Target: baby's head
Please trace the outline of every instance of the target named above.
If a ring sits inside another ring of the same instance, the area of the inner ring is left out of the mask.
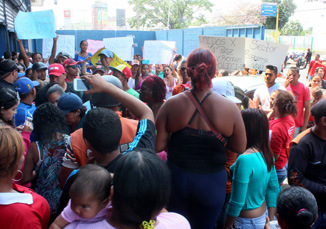
[[[99,166],[91,164],[88,164],[80,169],[77,174],[76,179],[70,188],[71,208],[76,214],[82,218],[88,219],[96,216],[98,212],[102,209],[108,204],[109,200],[111,181],[111,176],[107,170]]]

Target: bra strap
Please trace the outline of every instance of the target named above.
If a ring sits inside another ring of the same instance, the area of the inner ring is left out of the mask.
[[[216,136],[224,145],[225,146],[227,142],[226,138],[224,138],[222,134],[216,130],[214,126],[213,126],[211,122],[207,117],[204,111],[201,106],[201,105],[198,101],[198,99],[193,95],[194,94],[188,91],[183,92],[185,93],[192,102],[200,114],[201,116],[205,121],[211,130]],[[202,101],[200,102],[202,103],[209,95],[206,95]],[[207,94],[211,94],[211,91],[210,93]]]

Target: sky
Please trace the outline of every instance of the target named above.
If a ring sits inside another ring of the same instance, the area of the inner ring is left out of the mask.
[[[53,0],[44,0],[44,4],[43,7],[32,7],[32,11],[46,10],[51,9],[53,10],[56,18],[57,30],[64,25],[64,10],[71,10],[71,22],[73,23],[86,21],[87,22],[91,22],[92,15],[91,6],[96,1],[92,0],[57,0],[57,4],[55,5]],[[108,12],[109,16],[115,16],[116,9],[125,9],[127,18],[134,15],[132,7],[128,4],[128,0],[101,0],[108,3]],[[221,0],[211,0],[212,3],[215,4],[212,10],[212,13],[208,13],[207,18],[209,19],[213,16],[216,11],[222,12],[226,12],[230,11],[235,4],[242,0],[227,0],[229,1]],[[260,2],[260,0],[246,0],[252,2]]]
[[[92,16],[92,12],[91,7],[95,0],[57,0],[56,6],[54,3],[55,0],[44,0],[44,7],[33,7],[32,9],[33,11],[53,9],[56,17],[57,30],[63,28],[64,24],[64,10],[71,10],[71,22],[73,23],[82,22],[91,23]],[[316,17],[318,18],[317,22],[326,22],[326,3],[319,3],[319,2],[307,4],[305,0],[293,0],[297,5],[297,9],[294,16],[291,17],[292,20],[299,20],[302,24],[305,30],[312,25],[316,26]],[[210,0],[214,5],[211,13],[206,13],[208,21],[215,14],[218,12],[225,13],[232,12],[233,7],[235,6],[237,2],[244,1],[242,0]],[[132,7],[128,4],[128,0],[101,0],[108,3],[108,16],[115,16],[116,12],[116,9],[125,9],[127,18],[132,16],[135,14],[132,9]],[[263,2],[260,0],[246,0],[246,2],[259,3]],[[167,2],[169,0],[164,0]]]

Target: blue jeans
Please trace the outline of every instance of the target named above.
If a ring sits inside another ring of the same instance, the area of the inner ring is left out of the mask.
[[[264,228],[266,221],[266,214],[265,212],[262,216],[255,218],[245,218],[237,217],[237,218],[234,223],[233,227],[230,228],[237,229],[264,229]]]
[[[326,212],[324,211],[318,211],[318,218],[317,220],[312,227],[312,229],[325,229],[326,227]]]
[[[276,170],[279,184],[279,186],[281,186],[283,182],[286,178],[287,177],[287,173],[288,163],[286,163],[286,164],[282,169]]]

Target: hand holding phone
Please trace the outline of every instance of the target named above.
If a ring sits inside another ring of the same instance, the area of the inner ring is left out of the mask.
[[[73,86],[75,91],[88,91],[91,87],[91,85],[84,79],[79,78],[75,78],[73,81]]]

